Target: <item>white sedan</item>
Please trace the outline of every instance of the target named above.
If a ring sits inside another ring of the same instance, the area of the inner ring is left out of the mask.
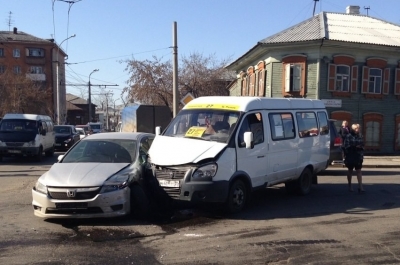
[[[59,162],[54,164],[50,169],[39,178],[32,191],[34,215],[45,218],[81,218],[122,216],[132,212],[143,213],[148,209],[148,199],[142,187],[143,177],[147,168],[147,152],[154,138],[154,134],[142,133],[111,133],[107,134],[95,134],[85,137],[75,145],[64,155],[59,157]]]
[[[80,137],[80,139],[81,139],[87,136],[87,135],[86,131],[82,128],[75,128]]]

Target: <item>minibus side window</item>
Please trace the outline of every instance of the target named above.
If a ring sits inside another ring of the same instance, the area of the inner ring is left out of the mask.
[[[293,117],[291,113],[272,113],[270,114],[269,115],[269,119],[271,131],[271,137],[274,141],[278,140],[291,139],[295,138],[295,134],[294,123]]]
[[[238,139],[239,147],[243,147],[245,146],[244,141],[244,133],[246,132],[250,132],[250,130],[253,134],[253,137],[254,145],[260,144],[260,143],[264,142],[264,132],[262,118],[262,114],[258,112],[256,113],[252,113],[246,116],[241,125],[241,129],[240,127],[239,132]]]
[[[299,130],[299,136],[300,138],[317,136],[319,133],[316,117],[316,116],[314,112],[297,112],[296,115],[297,123]]]
[[[318,118],[320,129],[320,135],[324,135],[329,134],[329,131],[328,120],[325,112],[318,112]]]

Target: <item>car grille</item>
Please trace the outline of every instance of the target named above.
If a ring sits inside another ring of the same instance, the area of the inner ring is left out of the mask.
[[[103,213],[102,209],[99,207],[89,207],[86,209],[66,209],[48,208],[46,210],[46,214],[90,214]]]
[[[23,146],[24,143],[22,142],[6,142],[6,145],[9,147],[19,147]]]
[[[63,200],[85,200],[94,198],[99,192],[101,188],[95,187],[97,188],[87,188],[83,189],[79,188],[49,188],[49,195],[52,199]]]
[[[159,180],[163,179],[166,180],[181,180],[183,179],[190,168],[189,167],[171,168],[164,168],[156,167],[155,174],[156,172],[156,178]],[[180,194],[180,187],[162,187],[167,194],[172,198],[178,198]]]

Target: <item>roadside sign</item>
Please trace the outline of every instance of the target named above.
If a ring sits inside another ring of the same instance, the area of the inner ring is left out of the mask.
[[[190,92],[188,93],[182,98],[180,102],[184,105],[188,104],[189,102],[195,98]]]

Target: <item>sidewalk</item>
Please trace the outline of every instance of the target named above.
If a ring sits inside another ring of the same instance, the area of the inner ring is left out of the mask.
[[[399,168],[400,170],[400,155],[398,156],[364,156],[363,165],[364,168]],[[336,162],[333,166],[337,166],[341,167],[344,166],[341,161],[333,161]]]
[[[363,167],[370,168],[400,168],[400,156],[364,156]]]

